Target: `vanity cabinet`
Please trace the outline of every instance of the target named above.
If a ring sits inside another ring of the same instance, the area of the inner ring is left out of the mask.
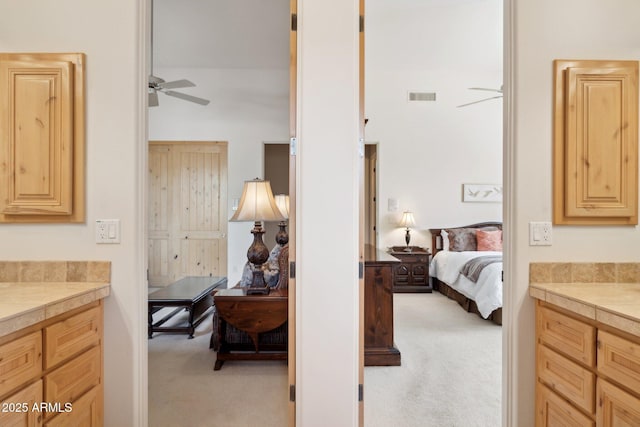
[[[103,306],[101,301],[96,301],[0,338],[0,425],[23,426],[67,426],[71,425],[102,426],[103,422]]]
[[[640,425],[640,338],[539,300],[536,309],[536,426],[599,426]]]

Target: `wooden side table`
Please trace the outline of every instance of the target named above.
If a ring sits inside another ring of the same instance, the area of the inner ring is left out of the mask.
[[[213,369],[218,371],[226,360],[287,360],[287,348],[283,346],[265,348],[259,344],[259,335],[277,328],[286,322],[288,318],[288,289],[272,289],[268,295],[247,295],[244,288],[231,288],[218,291],[214,296],[214,303],[220,319],[218,334],[220,345],[215,364]],[[229,343],[225,341],[227,323],[247,333],[253,342],[253,349],[243,345]]]
[[[390,254],[398,259],[402,262],[394,268],[394,275],[393,292],[432,292],[432,287],[430,278],[428,273],[429,271],[430,253],[424,248],[413,246],[407,248],[403,246],[395,246],[390,249]]]

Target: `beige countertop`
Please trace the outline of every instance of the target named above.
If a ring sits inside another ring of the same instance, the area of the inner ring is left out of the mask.
[[[85,282],[0,282],[0,337],[4,336],[21,329],[58,315],[70,310],[106,297],[111,292],[109,283]]]
[[[640,283],[530,283],[529,294],[533,297],[561,307],[604,324],[620,329],[640,337]]]

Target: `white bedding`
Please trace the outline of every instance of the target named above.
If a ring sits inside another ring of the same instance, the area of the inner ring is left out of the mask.
[[[465,296],[475,301],[481,315],[486,319],[494,309],[502,307],[502,262],[490,264],[482,270],[476,284],[464,276],[460,272],[465,263],[475,257],[486,255],[500,255],[502,252],[484,251],[466,251],[462,252],[440,251],[433,258],[429,267],[429,275],[437,278]]]

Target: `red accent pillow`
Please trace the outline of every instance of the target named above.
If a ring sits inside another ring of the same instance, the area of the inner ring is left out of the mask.
[[[502,251],[502,230],[488,231],[476,230],[477,248],[478,251]]]

